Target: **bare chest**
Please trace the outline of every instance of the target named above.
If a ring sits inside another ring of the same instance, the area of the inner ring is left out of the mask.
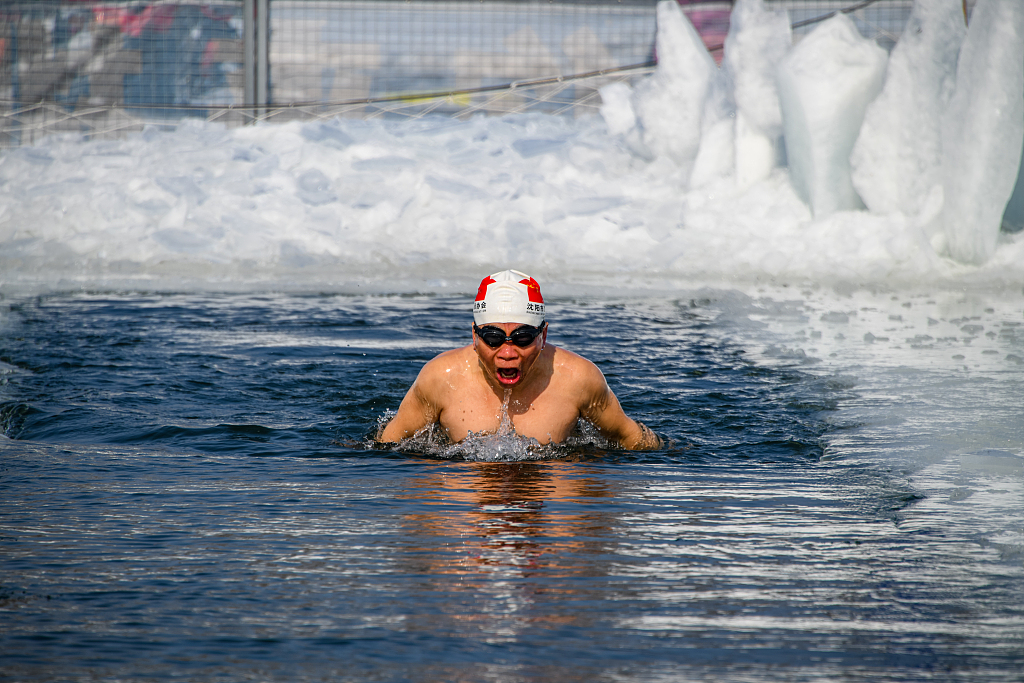
[[[572,401],[555,391],[546,391],[528,401],[511,398],[507,412],[516,434],[533,438],[541,443],[560,442],[567,438],[575,426],[580,413],[578,408]],[[439,421],[453,441],[461,441],[470,433],[492,433],[498,430],[501,423],[503,410],[502,403],[493,392],[472,387],[453,392],[451,399],[441,412]]]

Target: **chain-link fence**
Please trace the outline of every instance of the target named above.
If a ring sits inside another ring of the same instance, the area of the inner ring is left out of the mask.
[[[656,0],[563,0],[556,2],[389,0],[150,0],[146,1],[36,0],[31,2],[0,1],[0,146],[23,144],[45,134],[66,131],[104,137],[139,128],[145,123],[176,121],[187,116],[210,118],[237,125],[258,120],[342,116],[419,116],[430,112],[454,115],[532,111],[577,114],[600,105],[597,89],[614,79],[635,79],[653,68]],[[890,48],[898,37],[912,7],[912,0],[765,0],[768,8],[789,10],[796,40],[812,28],[814,22],[837,11],[847,11],[865,35]],[[721,58],[732,1],[678,0],[714,56]]]

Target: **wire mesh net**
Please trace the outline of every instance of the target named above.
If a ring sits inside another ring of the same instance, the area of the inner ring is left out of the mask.
[[[348,117],[412,117],[436,114],[455,116],[525,112],[578,115],[600,107],[599,88],[616,80],[634,81],[651,72],[655,64],[656,0],[598,0],[549,2],[392,0],[228,0],[197,2],[193,0],[107,1],[37,0],[30,2],[0,1],[0,146],[20,145],[57,131],[110,137],[148,125],[172,124],[184,117],[200,117],[236,126],[253,121]],[[913,0],[764,0],[767,8],[788,10],[797,40],[812,29],[815,22],[837,11],[847,11],[864,35],[891,49],[909,16]],[[733,2],[726,0],[678,0],[713,56],[720,61]],[[265,100],[256,102],[245,80],[259,77],[250,54],[261,10],[267,25]]]

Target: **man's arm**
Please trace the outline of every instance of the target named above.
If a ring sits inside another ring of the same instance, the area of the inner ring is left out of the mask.
[[[597,367],[591,364],[593,371],[588,383],[591,384],[591,399],[581,410],[583,417],[593,423],[605,437],[617,443],[623,448],[631,450],[652,450],[662,447],[662,441],[654,432],[644,425],[628,417],[623,411],[617,398],[609,387],[603,375]]]
[[[396,414],[375,438],[377,442],[392,443],[397,442],[414,435],[418,431],[437,420],[437,411],[425,396],[423,389],[428,380],[423,376],[427,370],[426,365],[403,399]]]

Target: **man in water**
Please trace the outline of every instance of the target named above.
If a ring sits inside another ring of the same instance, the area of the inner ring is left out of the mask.
[[[578,355],[546,343],[547,331],[544,302],[537,281],[518,271],[508,270],[483,278],[474,305],[473,344],[442,353],[426,364],[402,401],[397,413],[376,438],[382,442],[398,442],[437,422],[454,442],[462,441],[471,433],[497,433],[506,414],[517,435],[534,438],[542,444],[564,442],[581,418],[592,423],[607,438],[625,449],[653,449],[661,446],[661,439],[645,426],[627,417],[598,367]]]

